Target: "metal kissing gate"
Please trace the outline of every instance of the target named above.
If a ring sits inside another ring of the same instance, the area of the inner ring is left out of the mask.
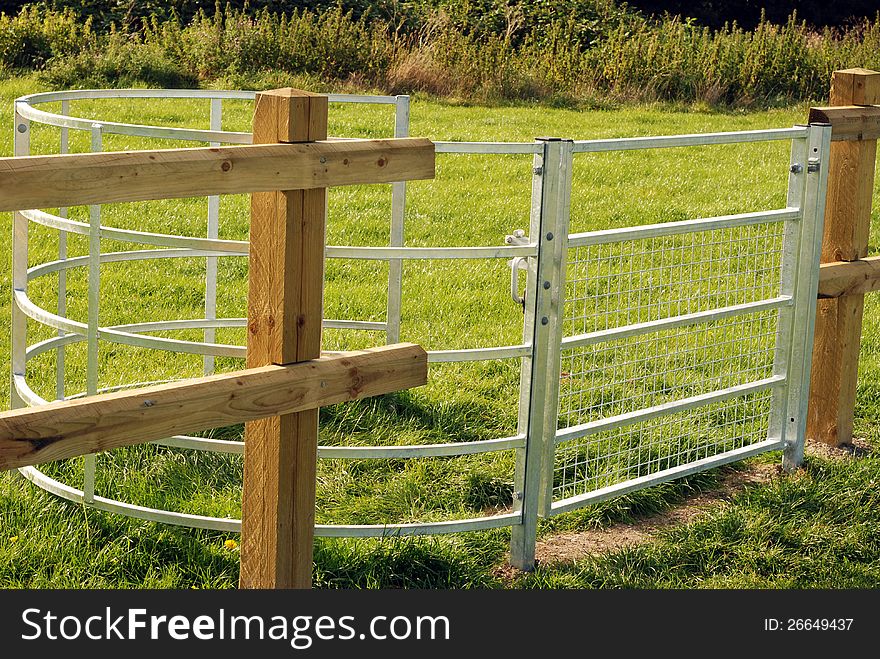
[[[802,460],[831,126],[817,124],[778,130],[584,141],[541,139],[533,143],[436,142],[436,153],[444,158],[513,154],[533,154],[530,231],[507,236],[507,246],[409,247],[404,242],[406,184],[393,184],[388,246],[327,246],[327,258],[385,261],[389,266],[385,322],[324,319],[324,327],[386,332],[389,344],[401,339],[402,261],[417,259],[512,259],[513,295],[525,311],[522,342],[517,345],[428,351],[430,363],[521,359],[518,427],[513,437],[419,445],[319,446],[318,458],[347,460],[440,458],[515,450],[513,508],[474,518],[393,524],[318,524],[315,535],[337,537],[452,533],[511,526],[513,565],[527,569],[534,565],[538,519],[770,450],[784,450],[784,465],[790,469]],[[104,342],[204,356],[204,373],[213,371],[215,357],[243,357],[245,347],[217,342],[217,330],[244,326],[244,319],[217,317],[217,261],[247,256],[248,241],[219,238],[219,198],[209,198],[206,237],[146,232],[106,226],[99,206],[91,207],[88,224],[36,209],[15,214],[13,317],[13,400],[16,405],[44,404],[26,378],[28,360],[47,352],[56,352],[57,398],[83,395],[65,391],[65,345],[87,344],[86,394],[104,391],[99,380],[99,346]],[[772,210],[579,233],[569,232],[572,181],[579,154],[788,140],[792,144],[786,207]],[[68,130],[90,132],[92,151],[101,150],[104,133],[211,143],[250,143],[250,134],[220,130],[223,100],[252,100],[253,92],[198,90],[102,90],[42,93],[16,102],[16,155],[29,155],[31,122],[61,128],[61,152],[67,151]],[[169,258],[205,258],[205,317],[106,325],[99,323],[100,274],[103,264]],[[211,131],[102,122],[69,116],[71,101],[119,98],[200,98],[211,102]],[[56,480],[33,466],[22,469],[23,476],[63,498],[134,517],[193,527],[238,531],[241,521],[138,505],[96,493],[94,456],[85,461],[81,488]],[[59,231],[58,259],[28,267],[28,222]],[[88,315],[85,323],[67,318],[66,273],[74,267],[88,270]],[[242,454],[242,441],[177,435],[159,442],[170,449]],[[408,134],[409,98],[335,95],[330,102],[393,105],[396,136]],[[28,281],[57,275],[58,310],[40,308],[28,294]],[[51,327],[57,334],[30,346],[25,339],[28,321]],[[67,257],[67,234],[88,236],[88,256]],[[151,247],[102,254],[101,238]],[[203,342],[155,336],[155,332],[203,330]],[[61,115],[35,108],[35,104],[62,102]],[[526,270],[526,293],[520,298],[516,285],[519,271]]]
[[[529,439],[518,468],[517,500],[523,523],[513,529],[512,564],[525,569],[534,565],[536,520],[770,450],[784,450],[784,465],[790,469],[802,461],[831,126],[813,126],[741,133],[586,141],[544,140],[542,153],[535,155],[535,176],[530,237],[538,246],[538,257],[531,262],[525,299],[526,336],[533,336],[530,368],[523,368],[520,425]],[[569,234],[570,191],[575,154],[583,153],[732,143],[790,138],[792,146],[786,208],[776,210],[581,233]]]

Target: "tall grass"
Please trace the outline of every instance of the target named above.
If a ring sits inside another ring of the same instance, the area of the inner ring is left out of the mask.
[[[98,39],[91,27],[91,21],[80,22],[72,11],[44,11],[32,6],[25,6],[16,16],[0,14],[0,65],[11,68],[42,68],[50,58],[69,56],[85,48],[92,48]]]
[[[395,46],[381,23],[353,19],[351,14],[335,8],[319,14],[308,11],[296,11],[290,15],[262,12],[254,18],[228,8],[225,12],[217,11],[212,17],[201,14],[184,27],[173,21],[160,23],[155,17],[145,29],[144,42],[159,47],[174,58],[184,63],[202,78],[215,78],[227,73],[257,73],[265,70],[315,74],[326,79],[344,79],[353,75],[359,75],[371,80],[378,80],[391,63]]]
[[[675,17],[650,20],[609,0],[597,0],[589,6],[589,21],[574,3],[562,3],[557,13],[538,12],[534,3],[521,2],[503,6],[490,2],[483,14],[464,11],[455,3],[446,8],[424,8],[417,18],[355,16],[339,7],[318,12],[303,9],[284,14],[217,8],[213,14],[200,13],[187,23],[151,18],[138,32],[111,31],[99,34],[69,12],[25,8],[15,17],[0,15],[0,66],[10,69],[39,69],[47,83],[57,87],[132,85],[182,87],[217,81],[233,86],[262,86],[304,75],[321,84],[376,89],[394,93],[424,92],[481,101],[516,99],[621,100],[667,100],[732,105],[769,105],[824,98],[832,70],[853,66],[880,67],[880,15],[843,31],[814,31],[792,15],[784,26],[762,21],[753,31],[731,24],[715,31]]]
[[[823,98],[832,70],[854,66],[880,67],[880,20],[868,21],[844,33],[827,30],[822,33],[812,32],[793,15],[783,27],[762,21],[754,31],[744,31],[734,24],[716,32],[673,18],[660,24],[632,23],[613,31],[590,55],[585,73],[597,88],[664,99],[704,100],[709,102],[746,103]]]

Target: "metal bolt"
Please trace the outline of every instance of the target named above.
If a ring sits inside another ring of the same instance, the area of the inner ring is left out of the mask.
[[[522,500],[523,498],[523,492],[521,491],[516,491],[518,492],[514,492],[513,496],[514,500]]]
[[[549,318],[545,316],[541,318],[541,324],[543,325],[547,325],[549,322]]]
[[[321,164],[327,163],[326,162],[326,158],[325,156],[321,156],[319,160]]]
[[[543,287],[545,290],[549,290],[551,286],[551,284],[549,281],[545,281],[544,283],[543,281]]]
[[[798,163],[794,163],[796,164],[792,164],[790,168],[790,172],[794,174],[800,174],[803,170],[803,166]]]
[[[820,160],[817,158],[810,158],[808,161],[807,171],[810,173],[814,173],[820,171]]]
[[[546,236],[546,238],[548,241],[552,241],[554,237],[554,235],[552,232],[548,232]]]
[[[543,174],[543,167],[541,166],[537,166],[533,168],[533,174],[539,176]]]
[[[22,123],[17,126],[17,129],[19,133],[25,133],[27,130],[27,125],[26,125]]]

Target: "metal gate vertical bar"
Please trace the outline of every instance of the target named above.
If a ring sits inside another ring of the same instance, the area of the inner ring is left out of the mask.
[[[399,259],[390,259],[389,264],[388,286],[386,316],[386,341],[390,344],[399,342],[400,336],[402,297],[402,267],[403,261]],[[392,186],[392,202],[390,235],[389,246],[394,247],[404,247],[406,182],[394,182]],[[409,137],[410,110],[409,96],[401,95],[396,97],[394,138]]]
[[[511,565],[524,570],[533,570],[544,469],[545,442],[553,440],[544,436],[545,408],[556,405],[555,400],[548,402],[548,373],[552,370],[550,361],[559,351],[553,347],[551,317],[555,308],[558,313],[559,295],[558,287],[554,290],[553,274],[560,269],[556,259],[556,247],[568,226],[559,227],[561,193],[569,189],[569,183],[561,178],[567,169],[561,165],[565,154],[571,155],[573,142],[541,137],[542,152],[535,155],[529,240],[538,244],[538,257],[529,261],[525,301],[524,341],[531,346],[531,356],[523,360],[518,432],[526,434],[526,447],[517,451],[514,503],[514,512],[521,512],[521,523],[512,527],[511,550]],[[556,306],[552,298],[556,292]]]
[[[56,398],[62,400],[65,396],[65,345],[61,344],[56,350]],[[60,269],[58,273],[57,304],[57,312],[59,316],[66,317],[67,313],[66,285],[67,285],[66,269]],[[59,229],[59,236],[58,257],[59,261],[67,260],[67,232]],[[69,152],[69,131],[67,127],[60,127],[60,153],[65,154]],[[64,99],[61,104],[61,114],[66,116],[70,114],[70,101]],[[68,207],[60,207],[59,216],[66,219],[68,215]],[[58,330],[57,335],[62,338],[65,334],[64,330]]]
[[[523,296],[524,306],[523,343],[530,346],[530,353],[522,359],[517,434],[526,435],[526,447],[516,449],[516,459],[513,510],[521,514],[520,524],[512,526],[511,549],[511,565],[524,569],[531,569],[534,564],[534,548],[537,529],[537,496],[537,489],[540,483],[540,472],[536,469],[537,453],[534,440],[529,438],[530,405],[532,393],[532,379],[535,373],[534,365],[538,267],[537,258],[530,258],[528,264],[526,286]],[[544,191],[544,173],[545,153],[543,149],[533,157],[533,169],[529,237],[530,241],[537,241],[541,231],[542,200]]]
[[[97,394],[99,377],[99,321],[100,287],[101,229],[101,205],[90,205],[89,211],[88,302],[87,335],[87,358],[86,391],[87,395]],[[96,459],[94,454],[84,455],[83,501],[90,504],[94,501]],[[99,124],[94,124],[91,129],[91,152],[100,152],[103,147],[103,127]]]
[[[826,124],[811,124],[805,168],[806,181],[803,202],[803,213],[796,290],[794,324],[799,340],[793,341],[788,382],[788,398],[783,466],[787,470],[797,468],[803,461],[812,356],[820,259],[829,162],[831,126]]]
[[[554,160],[549,164],[558,170],[553,176],[558,182],[557,194],[551,201],[553,205],[547,211],[552,214],[552,223],[545,220],[545,232],[556,234],[551,242],[546,242],[550,233],[545,233],[541,244],[552,257],[540,286],[541,290],[549,299],[549,345],[546,371],[546,390],[543,406],[543,417],[541,435],[543,440],[542,475],[538,510],[542,516],[550,516],[553,499],[553,486],[556,438],[558,420],[561,359],[561,346],[563,335],[565,293],[570,217],[570,205],[573,170],[573,140],[559,141],[558,158],[554,149]]]
[[[26,367],[27,327],[27,317],[15,301],[15,291],[27,292],[28,237],[28,221],[21,212],[14,212],[13,217],[13,265],[12,280],[13,288],[12,311],[11,382],[11,407],[16,408],[23,407],[24,403],[18,395],[14,380],[15,376],[24,376]],[[30,155],[30,121],[21,116],[16,102],[14,114],[14,153],[16,157]]]
[[[786,206],[799,209],[798,220],[786,220],[783,232],[779,290],[777,294],[795,299],[801,236],[804,223],[804,198],[808,142],[808,137],[792,140]],[[780,309],[778,315],[773,367],[773,376],[783,376],[788,378],[794,337],[794,304]],[[786,381],[785,386],[774,388],[771,404],[771,414],[768,427],[768,439],[784,440],[786,428],[787,400],[789,386]]]
[[[209,255],[206,259],[205,297],[205,319],[210,320],[215,320],[217,316],[217,295],[218,257]],[[207,238],[216,240],[219,236],[219,196],[208,196],[207,233]],[[210,108],[210,130],[218,132],[222,130],[222,99],[217,98],[211,99]],[[203,359],[203,370],[205,375],[213,374],[215,363],[215,356],[206,354]],[[216,343],[216,329],[211,327],[204,330],[204,342],[209,343]],[[211,146],[220,146],[220,142],[211,142]]]

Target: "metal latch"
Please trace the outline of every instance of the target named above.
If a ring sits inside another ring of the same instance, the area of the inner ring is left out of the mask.
[[[820,159],[817,157],[813,157],[808,160],[807,172],[812,173],[818,172],[820,169]]]
[[[514,302],[520,305],[524,313],[525,309],[525,297],[518,294],[518,273],[522,270],[527,271],[529,267],[528,261],[528,257],[514,257],[508,263],[511,269],[511,296]],[[510,245],[521,246],[530,245],[529,239],[525,234],[525,230],[515,230],[512,235],[505,236],[505,244]]]

